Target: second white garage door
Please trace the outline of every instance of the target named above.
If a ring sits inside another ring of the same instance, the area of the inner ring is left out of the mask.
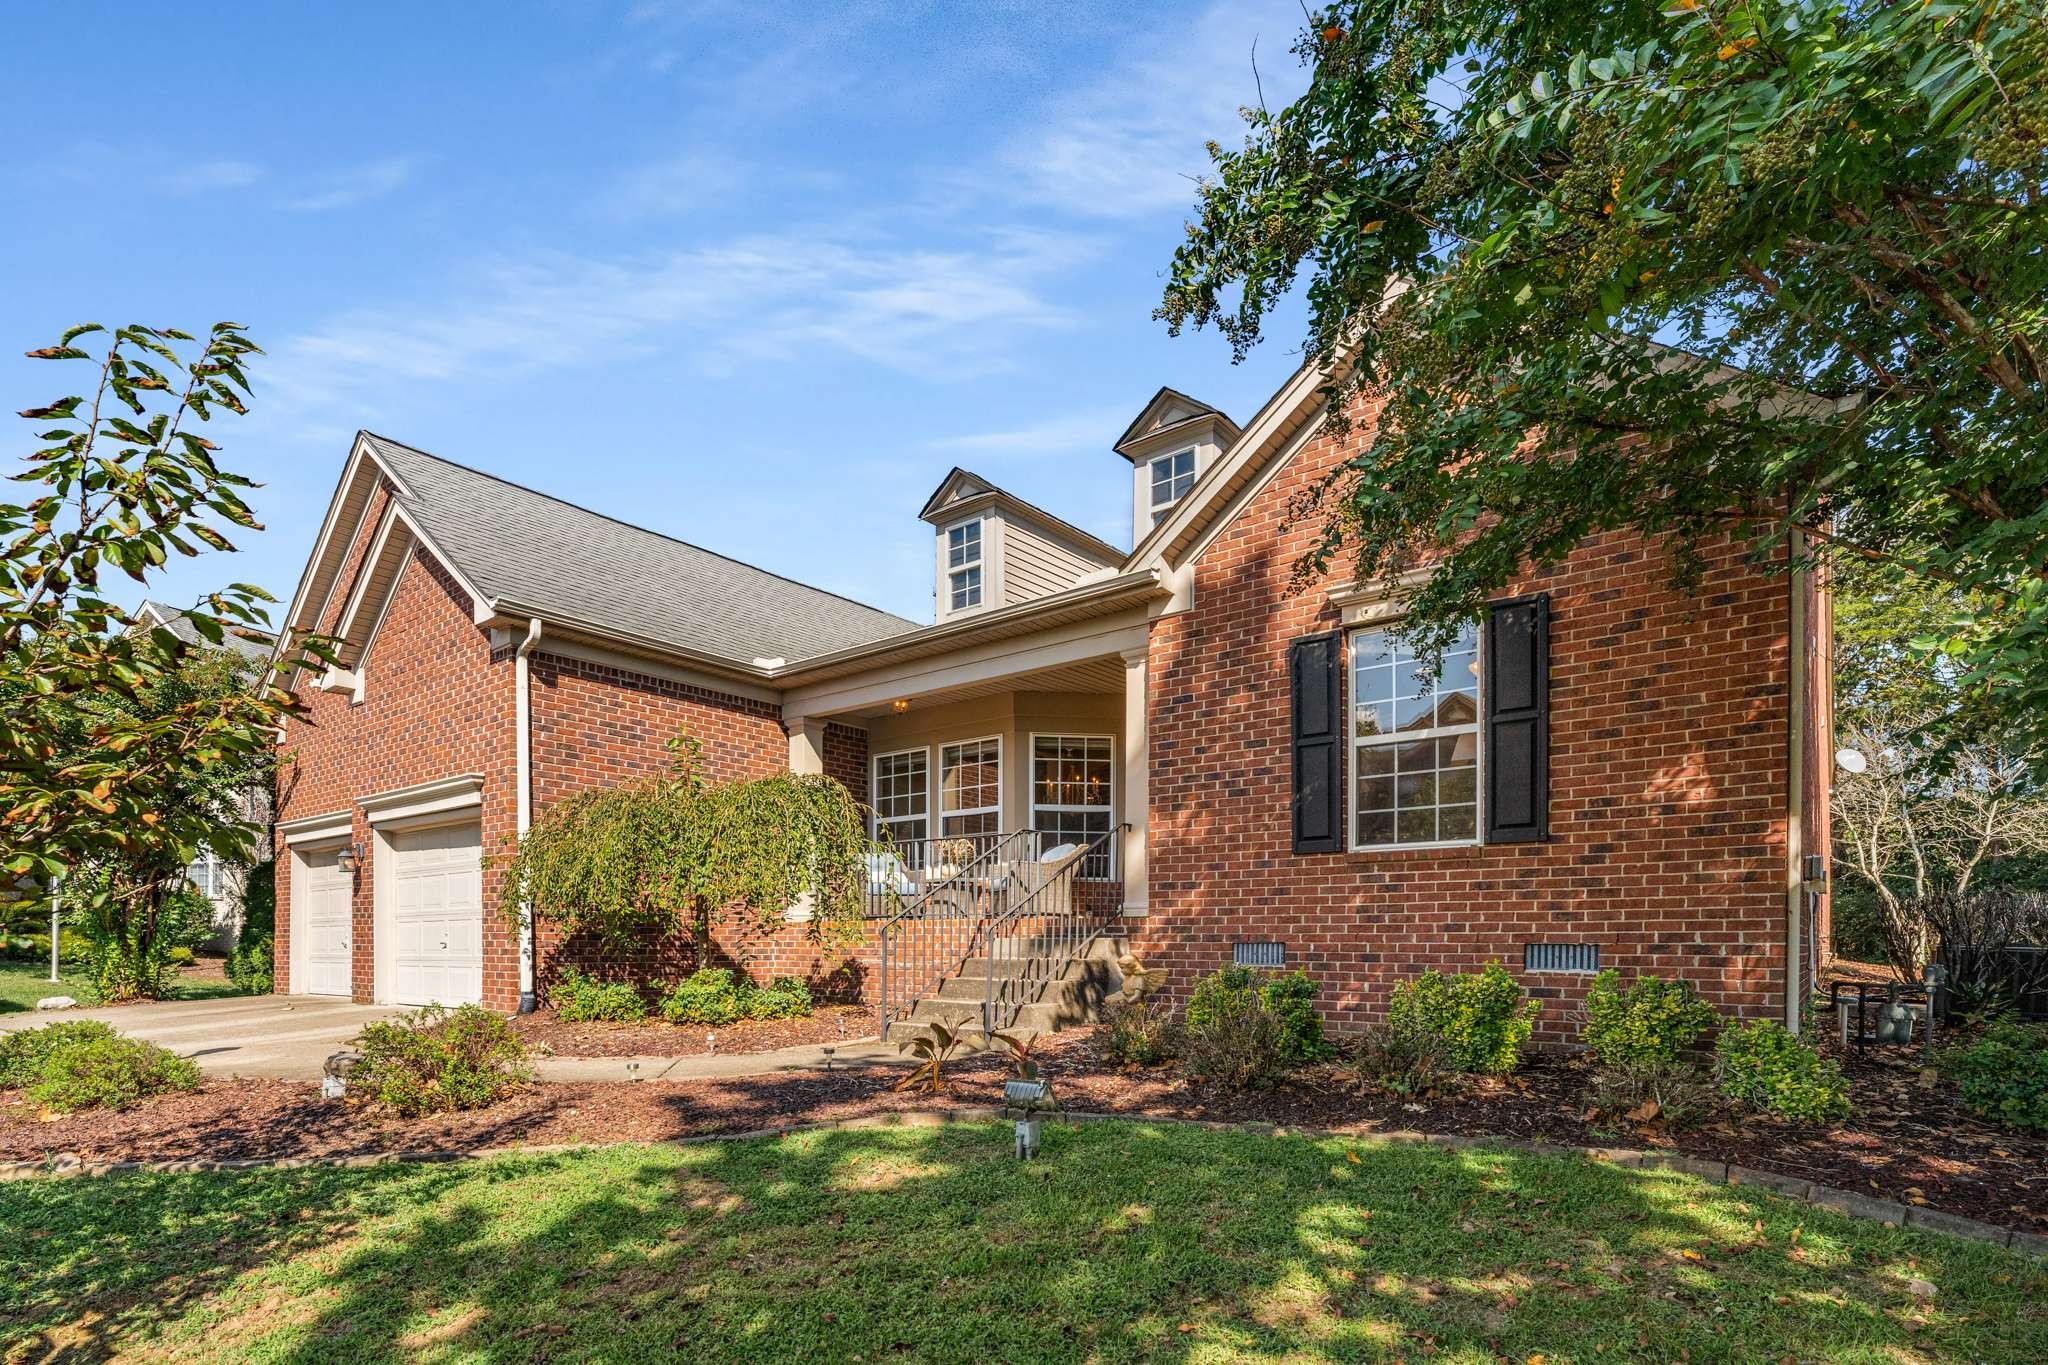
[[[402,1004],[459,1004],[480,1001],[482,989],[482,913],[480,830],[474,823],[396,832],[391,837],[392,855],[393,1000]]]

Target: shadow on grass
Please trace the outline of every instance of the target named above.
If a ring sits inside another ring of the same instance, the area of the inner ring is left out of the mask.
[[[42,1199],[65,1226],[28,1242],[5,1313],[37,1335],[23,1360],[80,1359],[143,1351],[151,1338],[202,1356],[322,1362],[445,1354],[484,1359],[847,1359],[1156,1360],[1581,1358],[2035,1360],[2048,1357],[2043,1267],[2000,1250],[1866,1225],[1684,1177],[1518,1154],[1282,1139],[1132,1122],[1049,1128],[1041,1161],[1014,1162],[1002,1125],[823,1131],[770,1140],[514,1158],[460,1166],[45,1185]],[[0,1188],[9,1227],[24,1227],[16,1193]],[[1932,1303],[1909,1291],[1913,1277],[1938,1286]]]

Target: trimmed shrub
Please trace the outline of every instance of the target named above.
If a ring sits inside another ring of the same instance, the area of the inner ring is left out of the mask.
[[[0,1036],[0,1089],[24,1089],[40,1079],[47,1056],[60,1047],[71,1044],[99,1043],[119,1037],[116,1031],[103,1021],[75,1020],[53,1023]]]
[[[1103,1043],[1105,1055],[1114,1063],[1155,1066],[1176,1056],[1179,1050],[1178,1030],[1169,1007],[1142,998],[1109,1007],[1105,1013]]]
[[[730,970],[723,968],[700,968],[679,984],[661,1001],[661,1011],[670,1022],[683,1025],[726,1026],[742,1017],[738,990]]]
[[[803,978],[785,976],[777,978],[766,988],[740,988],[742,1009],[748,1018],[756,1020],[807,1018],[813,1011],[814,1005],[809,985]]]
[[[48,966],[50,945],[48,932],[9,935],[0,939],[0,960],[19,961]],[[82,936],[67,927],[59,931],[59,954],[61,963],[76,963],[89,953],[90,945]]]
[[[1186,1025],[1190,1028],[1202,1027],[1221,1012],[1241,1010],[1244,998],[1256,998],[1279,1021],[1282,1031],[1282,1062],[1289,1065],[1321,1060],[1331,1051],[1323,1039],[1322,1020],[1312,1004],[1317,990],[1315,981],[1299,970],[1284,974],[1263,973],[1253,968],[1231,965],[1222,968],[1198,981],[1187,1008]]]
[[[248,871],[242,890],[242,916],[235,946],[229,953],[225,966],[226,975],[239,988],[253,994],[269,994],[274,988],[275,864],[267,861]]]
[[[549,998],[560,1020],[567,1022],[633,1022],[645,1017],[648,1009],[638,990],[629,983],[600,981],[568,966],[551,990]]]
[[[432,1005],[394,1020],[369,1024],[355,1040],[362,1059],[350,1075],[350,1087],[404,1115],[481,1108],[493,1102],[531,1076],[525,1048],[503,1017],[472,1003],[451,1011]]]
[[[1191,999],[1180,1037],[1183,1064],[1191,1075],[1240,1091],[1269,1083],[1284,1069],[1288,1043],[1285,1022],[1267,1003],[1250,968],[1226,967],[1199,982]]]
[[[814,1010],[814,1002],[808,982],[798,977],[778,977],[767,987],[756,987],[751,981],[727,968],[701,968],[672,989],[659,1005],[664,1016],[674,1024],[723,1027],[745,1020],[764,1020],[808,1017]]]
[[[1610,1067],[1644,1067],[1674,1064],[1720,1022],[1717,1012],[1684,980],[1668,981],[1649,975],[1637,977],[1626,990],[1621,989],[1619,973],[1611,968],[1600,972],[1592,982],[1585,1002],[1586,1022],[1580,1038],[1598,1061]]]
[[[1452,1069],[1462,1073],[1497,1074],[1513,1071],[1530,1036],[1542,1002],[1526,998],[1521,985],[1496,961],[1476,974],[1443,974],[1432,969],[1395,987],[1388,1006],[1387,1025],[1401,1033],[1418,1033],[1439,1041]]]
[[[2021,1024],[2007,1015],[1992,1019],[1983,1033],[1973,1039],[1942,1050],[1938,1058],[1938,1069],[1959,1085],[1964,1106],[1987,1121],[2048,1134],[2048,1024]]]
[[[75,1037],[57,1044],[43,1059],[39,1077],[25,1088],[26,1098],[48,1110],[65,1113],[89,1109],[121,1109],[169,1091],[195,1089],[200,1075],[194,1063],[154,1044],[110,1033],[106,1036]]]
[[[1773,1020],[1761,1019],[1725,1027],[1716,1044],[1716,1073],[1723,1096],[1794,1121],[1820,1123],[1844,1118],[1850,1113],[1846,1082],[1839,1067]]]

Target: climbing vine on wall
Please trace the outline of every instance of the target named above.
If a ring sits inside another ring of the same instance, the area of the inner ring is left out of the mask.
[[[866,811],[836,780],[790,773],[722,784],[709,783],[701,774],[701,744],[684,730],[668,743],[674,761],[668,773],[629,784],[573,794],[542,811],[506,862],[502,911],[513,920],[528,903],[537,919],[555,920],[570,934],[590,934],[610,949],[625,950],[644,938],[681,930],[705,944],[717,922],[747,922],[767,932],[782,925],[786,908],[801,902],[813,911],[805,929],[812,940],[833,948],[860,941],[866,859],[872,851]]]

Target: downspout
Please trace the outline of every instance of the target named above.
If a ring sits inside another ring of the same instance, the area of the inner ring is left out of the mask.
[[[516,691],[515,695],[516,733],[517,835],[522,841],[530,828],[532,809],[530,670],[529,655],[542,636],[542,622],[530,617],[526,635],[515,651]],[[522,901],[520,906],[519,993],[518,1014],[530,1014],[537,1008],[533,914],[531,904]]]
[[[1784,1020],[1787,1030],[1797,1035],[1801,1030],[1805,886],[1804,841],[1807,696],[1808,570],[1796,569],[1789,574],[1789,676],[1786,865],[1787,901]],[[1788,534],[1788,557],[1796,565],[1806,550],[1803,533],[1795,530]]]

